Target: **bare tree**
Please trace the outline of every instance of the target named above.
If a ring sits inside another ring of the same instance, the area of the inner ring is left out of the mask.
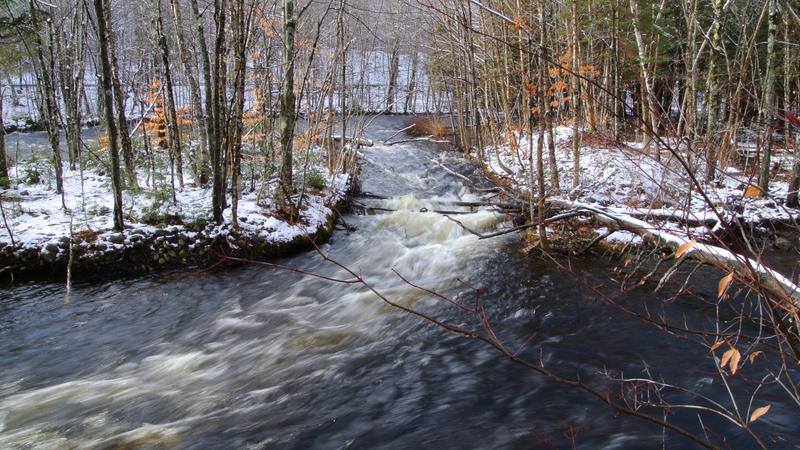
[[[279,127],[281,151],[281,160],[280,177],[278,191],[278,204],[285,207],[291,205],[291,196],[293,192],[293,179],[292,168],[294,128],[296,119],[294,85],[295,51],[295,35],[297,24],[297,17],[294,11],[294,0],[283,0],[283,78],[280,97]]]
[[[112,75],[112,67],[110,47],[113,43],[109,36],[111,32],[111,18],[110,9],[107,0],[94,0],[94,7],[96,15],[101,67],[104,108],[105,119],[109,137],[108,145],[111,159],[112,175],[112,186],[114,201],[113,218],[115,230],[120,231],[124,228],[124,222],[122,206],[122,195],[119,156],[117,144],[118,130],[115,122],[113,104],[114,93]]]

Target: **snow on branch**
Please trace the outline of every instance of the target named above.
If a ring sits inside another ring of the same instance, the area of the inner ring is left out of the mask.
[[[693,242],[689,239],[660,229],[649,223],[626,214],[582,203],[551,199],[550,204],[561,209],[567,209],[591,214],[599,225],[631,232],[640,236],[647,242],[669,248],[675,251],[684,246],[685,252],[678,256],[692,259],[702,263],[713,265],[734,273],[743,280],[749,280],[758,285],[762,286],[779,299],[785,301],[784,308],[791,313],[800,312],[800,288],[789,279],[758,261],[717,246]]]

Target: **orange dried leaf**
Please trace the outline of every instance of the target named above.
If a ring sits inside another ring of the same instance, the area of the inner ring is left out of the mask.
[[[717,342],[711,346],[710,351],[712,352],[719,348],[724,342],[725,341],[719,341]]]
[[[761,407],[755,409],[750,416],[749,421],[749,423],[753,423],[761,417],[765,415],[770,410],[771,406],[772,405],[769,405]]]
[[[733,375],[735,375],[737,371],[741,356],[739,352],[737,350],[732,357],[731,360],[729,367],[730,367],[731,373]]]
[[[720,364],[720,367],[723,367],[727,365],[732,356],[735,349],[731,348],[723,354]]]
[[[736,348],[731,348],[723,354],[720,364],[720,367],[723,368],[727,365],[732,373],[730,374],[735,374],[738,369],[739,361],[740,363],[741,356],[740,352]]]
[[[755,351],[749,355],[749,359],[751,364],[754,362],[755,358],[764,353],[762,352],[764,351]]]
[[[732,375],[735,375],[738,368],[741,357],[740,352],[734,348],[730,350],[731,352],[729,364],[728,366],[730,370]]]
[[[524,18],[517,16],[513,17],[514,29],[516,31],[527,31],[528,29]]]
[[[730,272],[730,274],[726,276],[721,279],[718,285],[718,297],[721,298],[724,296],[729,286],[733,279],[734,274]]]
[[[685,243],[678,248],[675,253],[675,258],[677,259],[681,257],[697,244],[697,240],[692,240],[690,241]]]
[[[746,188],[746,189],[744,193],[744,197],[747,198],[757,198],[763,196],[763,191],[757,186],[751,185]]]

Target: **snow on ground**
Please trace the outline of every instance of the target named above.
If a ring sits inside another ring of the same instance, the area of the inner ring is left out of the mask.
[[[18,97],[15,102],[9,100],[4,104],[3,111],[3,122],[5,127],[11,127],[23,129],[38,121],[38,114],[36,111],[36,106],[26,97]]]
[[[54,192],[55,181],[48,176],[36,182],[29,174],[42,168],[23,166],[12,168],[10,172],[24,175],[12,189],[0,190],[0,195],[8,226],[13,234],[14,241],[23,247],[41,247],[70,235],[71,227],[73,233],[88,231],[108,234],[113,227],[113,199],[109,176],[93,170],[64,170],[64,201],[66,209],[62,207],[62,197]],[[238,206],[239,230],[274,242],[287,242],[298,236],[313,233],[325,223],[332,212],[330,206],[345,197],[350,183],[350,175],[330,175],[324,167],[313,167],[327,183],[323,192],[306,194],[300,223],[290,224],[274,216],[274,209],[270,203],[276,183],[270,183],[259,198],[258,182],[254,192],[245,192]],[[123,204],[127,233],[153,233],[157,227],[146,224],[167,218],[169,223],[175,222],[191,225],[200,220],[211,222],[211,187],[195,187],[188,175],[184,190],[175,191],[176,200],[173,204],[169,180],[159,180],[155,189],[144,186],[145,175],[141,172],[138,179],[143,188],[137,193],[123,191]],[[225,224],[216,228],[212,235],[226,233],[232,220],[230,207],[224,212]],[[11,240],[5,224],[0,220],[0,244],[8,244]]]
[[[662,220],[680,218],[685,224],[667,223],[668,231],[685,235],[701,235],[711,230],[695,223],[688,225],[685,221],[703,222],[712,227],[718,223],[717,215],[691,182],[684,167],[666,150],[661,150],[661,161],[656,160],[654,150],[644,151],[641,143],[630,143],[619,145],[588,136],[580,150],[580,186],[571,190],[573,165],[572,148],[573,128],[559,125],[554,131],[557,163],[561,189],[555,193],[550,183],[546,144],[544,151],[548,188],[551,195],[602,207],[611,212],[633,215],[637,217]],[[745,198],[744,193],[746,188],[757,183],[754,178],[746,176],[741,168],[731,166],[724,169],[716,182],[708,184],[703,183],[705,166],[695,158],[688,158],[691,167],[715,209],[726,221],[735,216],[749,223],[758,223],[765,221],[789,220],[800,217],[800,210],[787,208],[782,205],[789,189],[785,174],[790,168],[793,156],[779,153],[772,162],[779,168],[771,182],[769,195],[759,198]],[[509,180],[517,187],[527,189],[529,182],[527,168],[531,141],[527,137],[515,134],[518,145],[512,146],[506,142],[485,150],[485,163],[489,170],[498,176]],[[533,135],[534,152],[538,135]],[[677,147],[671,140],[670,145]]]

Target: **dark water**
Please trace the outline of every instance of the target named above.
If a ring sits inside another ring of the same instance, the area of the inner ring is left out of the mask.
[[[620,415],[583,392],[556,384],[513,363],[485,344],[457,336],[391,308],[360,286],[340,284],[259,266],[203,273],[179,274],[76,287],[70,304],[65,306],[62,286],[31,284],[0,290],[0,448],[572,448],[662,448],[691,448],[690,443],[643,421]],[[594,256],[568,261],[582,281],[548,261],[522,255],[516,236],[480,241],[440,215],[419,212],[420,207],[434,208],[449,200],[481,198],[456,179],[428,164],[430,158],[444,159],[449,166],[470,173],[467,163],[423,143],[363,149],[363,190],[393,197],[370,204],[399,211],[377,215],[349,215],[344,219],[358,230],[338,233],[322,251],[357,272],[389,299],[456,325],[481,331],[480,319],[404,283],[391,269],[417,284],[471,303],[478,297],[496,334],[508,347],[568,378],[578,377],[612,396],[622,391],[616,377],[651,377],[695,389],[730,407],[712,359],[695,338],[677,337],[622,311],[587,286],[597,287],[622,305],[640,309],[644,303],[682,324],[708,326],[715,318],[714,287],[719,275],[709,270],[695,275],[696,292],[666,303],[647,286],[622,294],[612,278],[617,261]],[[757,430],[764,438],[774,431],[797,442],[800,433],[797,411],[775,387],[769,387],[757,399],[774,407]],[[309,271],[346,279],[350,277],[312,252],[282,261]],[[752,447],[751,440],[721,419],[704,414],[703,421],[736,448]],[[470,227],[487,231],[502,225],[502,218],[486,210],[458,217]],[[379,141],[403,126],[400,118],[380,118],[371,124],[367,135]],[[669,414],[670,421],[699,433],[695,412]],[[671,402],[692,401],[687,395],[672,395]],[[788,441],[770,442],[775,449],[793,446]],[[746,392],[734,394],[746,407]],[[723,309],[723,320],[734,315]]]
[[[52,151],[48,135],[45,131],[23,131],[10,133],[5,137],[7,156],[13,165],[31,159],[32,157],[43,158],[50,158]],[[96,145],[98,139],[103,133],[102,128],[97,126],[90,126],[82,128],[81,134],[84,144],[92,148]],[[62,130],[60,133],[60,151],[63,158],[66,162],[68,151],[65,136]]]

